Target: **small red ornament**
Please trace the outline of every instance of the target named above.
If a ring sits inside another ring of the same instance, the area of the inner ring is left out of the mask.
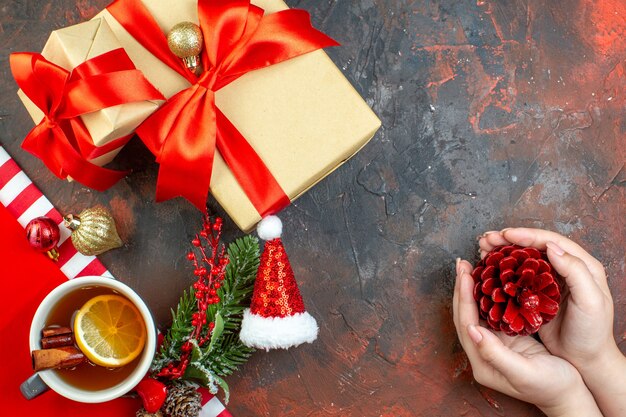
[[[561,279],[549,262],[546,253],[533,248],[514,245],[496,247],[478,263],[472,274],[475,283],[474,298],[478,304],[481,317],[486,320],[490,328],[503,331],[508,335],[529,335],[538,331],[541,325],[547,323],[555,317],[558,312],[561,296],[559,281]]]
[[[57,247],[60,237],[60,233],[59,226],[50,218],[44,216],[38,217],[30,221],[25,228],[28,241],[30,246],[34,249],[41,252],[46,252],[47,254],[52,260],[57,261],[59,256]]]
[[[163,405],[167,396],[167,389],[166,385],[159,381],[149,377],[145,377],[135,388],[135,390],[142,399],[144,409],[150,413],[156,413]]]

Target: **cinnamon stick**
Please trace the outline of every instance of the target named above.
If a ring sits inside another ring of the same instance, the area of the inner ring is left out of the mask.
[[[74,345],[74,336],[72,332],[67,334],[62,334],[54,336],[44,337],[41,340],[41,345],[43,349],[56,348],[66,346],[70,346]]]
[[[38,371],[48,369],[71,368],[80,364],[85,360],[84,354],[74,346],[65,346],[65,347],[37,350],[31,351],[33,370]]]
[[[57,326],[51,326],[44,328],[42,331],[42,337],[48,337],[72,333],[71,329],[67,327]]]

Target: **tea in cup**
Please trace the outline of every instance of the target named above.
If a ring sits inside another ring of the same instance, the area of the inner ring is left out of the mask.
[[[29,380],[21,387],[25,396],[32,398],[49,387],[61,395],[76,401],[91,403],[104,402],[121,396],[133,389],[148,372],[156,349],[156,331],[153,319],[145,303],[130,287],[114,279],[99,277],[80,277],[63,283],[48,294],[37,309],[31,325],[29,342],[35,369],[44,384]]]

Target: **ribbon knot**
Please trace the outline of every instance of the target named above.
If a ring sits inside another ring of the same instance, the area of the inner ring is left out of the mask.
[[[53,115],[45,115],[43,120],[42,123],[45,127],[49,129],[53,129],[57,127],[58,125],[57,121],[51,116]]]
[[[215,69],[216,68],[212,68],[203,72],[199,77],[196,84],[206,89],[214,92],[218,90],[214,87],[216,87],[219,74]]]
[[[139,0],[116,0],[106,8],[131,36],[155,56],[193,84],[173,96],[137,129],[138,135],[156,156],[160,166],[157,182],[157,202],[181,195],[204,212],[210,184],[215,151],[219,152],[251,202],[262,217],[277,212],[291,202],[260,157],[238,130],[215,105],[215,92],[247,73],[338,43],[312,27],[308,12],[292,9],[266,15],[262,9],[251,4],[249,0],[198,0],[198,14],[205,45],[201,55],[201,63],[206,70],[198,79],[186,69],[182,61],[170,52],[165,36],[156,22]]]
[[[143,76],[134,66],[125,51],[121,48],[108,52],[86,61],[70,72],[45,59],[41,54],[25,53],[13,53],[10,57],[11,70],[18,85],[36,106],[44,113],[44,117],[38,125],[30,131],[21,146],[41,159],[45,164],[57,177],[64,179],[69,176],[83,184],[100,191],[107,189],[129,172],[117,171],[100,167],[89,162],[80,152],[81,144],[92,142],[90,134],[79,116],[113,106],[130,102],[149,100],[162,100],[166,99]]]

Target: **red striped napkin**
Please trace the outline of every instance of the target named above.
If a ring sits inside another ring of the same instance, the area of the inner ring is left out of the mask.
[[[137,400],[119,399],[98,405],[75,403],[51,391],[31,401],[24,400],[19,391],[19,384],[31,374],[28,343],[29,323],[38,305],[48,292],[66,279],[91,275],[113,277],[96,257],[83,255],[77,252],[69,238],[70,232],[62,223],[62,216],[0,145],[0,239],[0,273],[3,289],[0,299],[4,308],[0,315],[1,355],[6,361],[0,376],[0,398],[5,415],[30,415],[75,417],[88,415],[92,417],[105,416],[133,417],[140,404]],[[23,228],[31,219],[45,215],[60,224],[59,261],[55,264],[45,256],[32,250],[27,244]],[[201,388],[203,406],[199,417],[232,417],[219,400],[205,389]]]
[[[41,216],[48,216],[60,225],[61,237],[59,244],[59,259],[57,265],[68,278],[93,275],[112,276],[95,256],[86,256],[77,252],[69,239],[70,231],[64,226],[61,214],[54,208],[50,202],[31,181],[4,149],[0,146],[0,204],[4,205],[7,209],[17,220],[23,228],[34,218]]]

